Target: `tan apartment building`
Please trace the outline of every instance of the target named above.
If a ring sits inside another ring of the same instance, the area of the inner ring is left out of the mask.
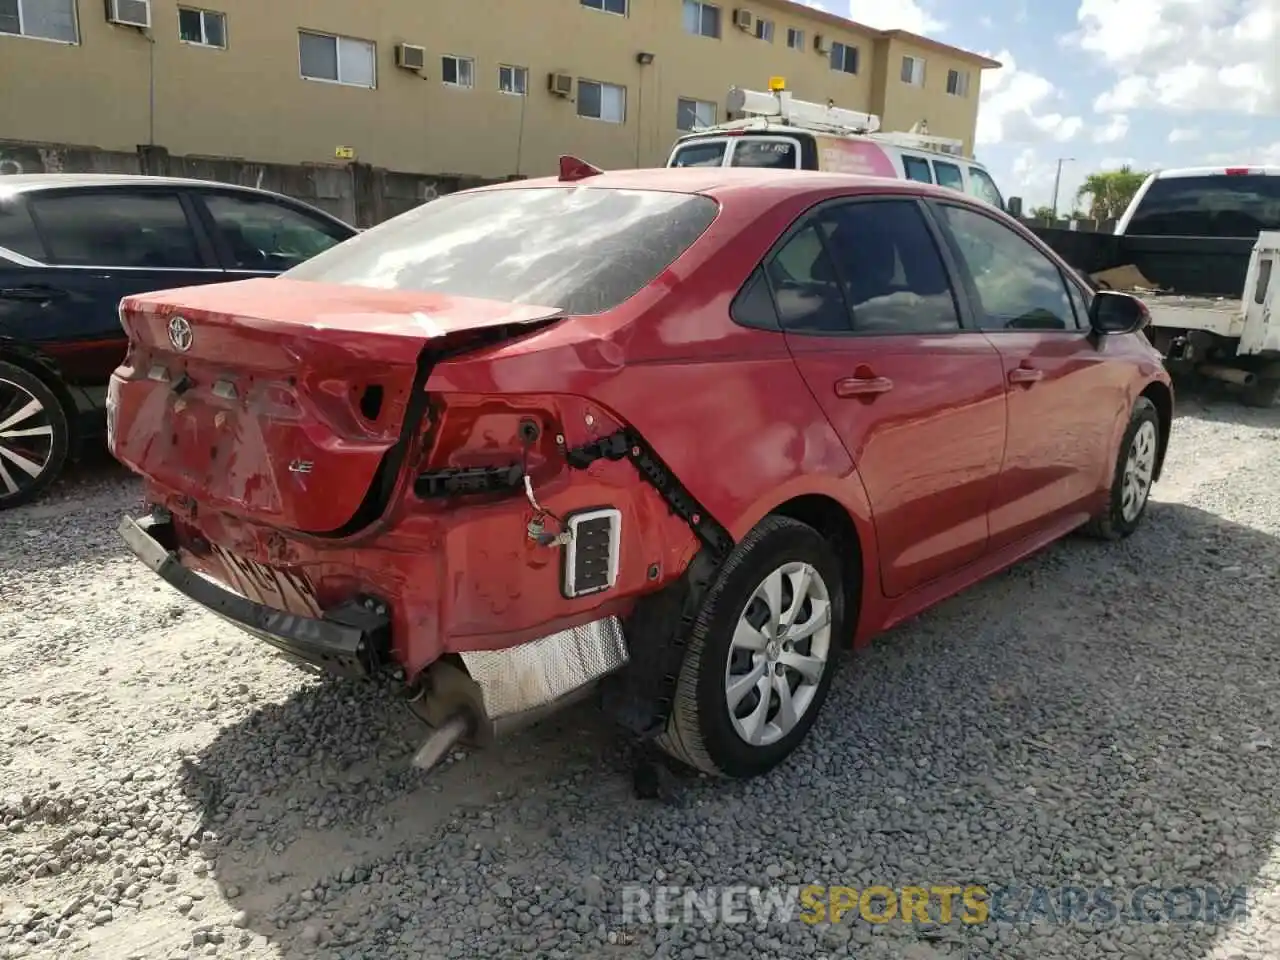
[[[787,0],[753,0],[740,6],[696,0],[194,0],[0,0],[0,163],[6,141],[76,145],[130,151],[151,143],[177,154],[287,163],[361,162],[404,172],[499,177],[550,173],[561,153],[573,153],[604,167],[662,165],[680,129],[724,118],[724,100],[731,85],[764,90],[771,76],[783,76],[796,97],[878,114],[885,130],[905,130],[924,119],[931,134],[960,138],[972,154],[982,70],[1000,65],[984,57],[904,32],[873,29]]]

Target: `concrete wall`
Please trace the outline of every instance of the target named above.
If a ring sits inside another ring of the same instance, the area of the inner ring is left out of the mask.
[[[772,43],[733,27],[733,4],[721,4],[721,37],[691,36],[683,27],[681,0],[630,0],[626,17],[590,9],[577,0],[193,0],[225,14],[225,49],[181,42],[177,0],[151,0],[152,28],[147,31],[107,23],[103,0],[77,0],[78,42],[61,43],[0,33],[0,140],[81,144],[112,153],[133,153],[139,144],[159,144],[184,157],[214,156],[261,164],[332,163],[337,147],[353,147],[360,163],[405,173],[493,178],[552,173],[558,155],[571,151],[607,168],[662,164],[676,137],[676,98],[691,97],[723,105],[730,85],[764,89],[772,75],[784,76],[797,97],[881,114],[885,130],[904,130],[926,117],[931,132],[973,142],[982,68],[994,64],[980,57],[898,31],[884,33],[784,0],[756,0],[749,9],[775,24]],[[376,54],[376,88],[303,79],[299,68],[299,28],[372,41]],[[621,123],[578,117],[575,100],[556,97],[546,87],[552,71],[626,87],[627,113]],[[858,74],[837,72],[813,44],[817,35],[859,48]],[[442,83],[443,55],[473,57],[475,85],[468,90]],[[499,66],[505,64],[528,68],[528,96],[515,96],[498,90]],[[402,41],[426,47],[426,69],[420,74],[395,67],[395,45]],[[923,56],[928,64],[925,88],[907,87],[899,78],[904,53]],[[945,93],[947,68],[958,65],[974,75],[967,98]],[[804,30],[804,49],[787,47],[787,28]],[[648,66],[636,62],[641,51],[655,55]]]

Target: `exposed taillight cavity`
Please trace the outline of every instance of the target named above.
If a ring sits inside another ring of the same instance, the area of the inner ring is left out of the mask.
[[[381,415],[384,396],[384,391],[381,385],[374,384],[365,386],[360,392],[359,403],[359,409],[363,418],[375,424]]]

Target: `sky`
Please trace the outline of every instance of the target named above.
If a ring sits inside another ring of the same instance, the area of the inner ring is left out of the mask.
[[[988,0],[801,0],[878,29],[903,29],[993,57],[1003,68],[983,71],[975,156],[991,170],[1006,196],[1022,196],[1026,210],[1050,203],[1058,158],[1063,160],[1058,210],[1067,213],[1079,186],[1087,174],[1128,164],[1139,170],[1200,165],[1280,164],[1280,0]]]

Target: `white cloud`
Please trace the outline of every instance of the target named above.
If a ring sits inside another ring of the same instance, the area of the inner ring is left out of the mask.
[[[1170,131],[1167,138],[1169,143],[1193,142],[1200,139],[1201,134],[1198,129],[1190,128],[1175,128]]]
[[[1263,165],[1280,166],[1280,140],[1269,145],[1247,148],[1227,153],[1223,152],[1215,152],[1205,155],[1201,162],[1206,165],[1233,165],[1248,166]]]
[[[930,9],[932,3],[919,0],[898,0],[886,3],[882,0],[848,0],[845,11],[838,9],[842,4],[831,2],[826,3],[826,9],[871,27],[882,30],[899,29],[922,35],[936,34],[946,28],[946,23],[938,18]]]
[[[1014,158],[1009,176],[1000,181],[1001,190],[1008,196],[1019,196],[1023,198],[1024,211],[1028,211],[1040,206],[1050,206],[1053,199],[1053,187],[1059,173],[1059,166],[1056,156],[1043,156],[1035,147],[1026,147]],[[1070,213],[1074,206],[1075,197],[1086,172],[1082,165],[1064,158],[1060,168],[1061,174],[1058,185],[1058,210],[1060,214]]]
[[[985,71],[983,76],[976,139],[979,144],[1004,143],[1035,143],[1047,141],[1065,142],[1077,137],[1083,126],[1083,119],[1077,115],[1066,115],[1051,108],[1061,99],[1061,94],[1051,82],[1039,74],[1019,69],[1011,53],[1006,49],[993,57],[1005,65],[998,70]]]
[[[1112,143],[1120,141],[1127,135],[1130,125],[1129,117],[1124,114],[1113,114],[1105,126],[1095,131],[1093,137],[1094,141],[1098,143]]]
[[[1096,55],[1118,75],[1114,86],[1095,100],[1094,108],[1101,112],[1120,112],[1143,108],[1158,108],[1171,111],[1226,110],[1253,115],[1280,111],[1280,5],[1274,0],[1080,0],[1077,17],[1080,28],[1073,38],[1081,48]]]

